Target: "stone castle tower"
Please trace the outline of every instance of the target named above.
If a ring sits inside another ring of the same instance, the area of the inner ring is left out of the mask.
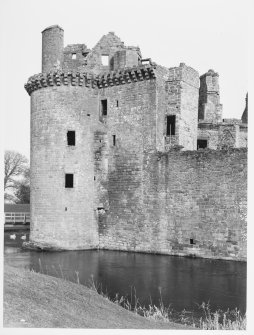
[[[204,236],[208,228],[193,228],[202,221],[202,213],[207,210],[195,199],[205,190],[197,189],[197,182],[192,189],[184,190],[186,182],[191,184],[188,174],[201,168],[194,155],[204,155],[200,147],[218,150],[217,154],[208,150],[209,162],[214,159],[220,166],[221,160],[219,151],[222,142],[231,149],[246,147],[247,125],[242,122],[222,122],[222,106],[219,99],[218,74],[211,70],[199,78],[198,72],[182,62],[178,67],[168,68],[160,66],[148,59],[143,59],[139,47],[127,47],[113,32],[103,36],[93,49],[89,50],[85,44],[64,45],[64,33],[62,28],[56,25],[42,31],[42,73],[30,77],[25,87],[31,98],[31,229],[29,245],[40,248],[71,249],[85,249],[100,248],[188,255],[193,245],[199,246],[206,241],[206,251],[195,250],[201,257],[215,257]],[[181,215],[180,206],[183,200],[188,202],[187,211],[193,210],[195,221],[185,222],[185,209]],[[243,242],[239,243],[239,247],[231,258],[244,258]],[[225,126],[230,134],[229,138],[220,134]],[[217,258],[228,258],[223,248]],[[232,153],[226,152],[227,163],[233,159]],[[188,232],[186,242],[182,236],[183,231]],[[246,155],[239,150],[233,155]],[[225,197],[232,192],[228,189],[225,193]],[[231,203],[225,211],[233,209]],[[188,171],[180,171],[188,166]],[[218,171],[224,167],[217,166]]]

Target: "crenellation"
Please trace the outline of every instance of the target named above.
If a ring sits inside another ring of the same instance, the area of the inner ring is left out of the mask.
[[[169,68],[158,65],[149,58],[142,59],[140,48],[126,46],[112,31],[102,37],[92,50],[84,44],[73,44],[63,47],[63,29],[54,25],[43,32],[43,72],[29,78],[25,88],[31,98],[31,226],[30,245],[42,248],[49,247],[61,249],[87,249],[92,248],[154,253],[173,255],[238,260],[246,260],[247,160],[247,111],[243,113],[242,119],[222,119],[222,106],[220,102],[219,76],[213,69],[200,76],[196,70],[183,63],[176,67]],[[73,174],[73,188],[65,188],[65,174]],[[70,130],[75,133],[75,146],[68,146],[67,134]]]

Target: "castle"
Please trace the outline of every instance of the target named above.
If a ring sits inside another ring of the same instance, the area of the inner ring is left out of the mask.
[[[148,59],[143,59],[139,47],[127,47],[113,32],[103,36],[93,49],[89,50],[85,44],[76,44],[64,46],[63,29],[57,25],[46,28],[42,33],[42,73],[30,77],[25,87],[31,98],[31,228],[29,246],[44,249],[106,249],[223,259],[246,260],[247,166],[247,104],[241,119],[222,119],[218,75],[213,69],[200,76],[196,70],[182,63],[177,67],[168,68],[160,66]]]

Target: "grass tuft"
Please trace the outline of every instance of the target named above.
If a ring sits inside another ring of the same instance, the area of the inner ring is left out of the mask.
[[[201,303],[203,304],[199,307],[203,310],[204,316],[204,317],[200,319],[200,328],[204,330],[246,330],[246,315],[242,316],[239,310],[235,309],[236,310],[228,311],[224,312],[220,310],[218,310],[214,312],[211,311],[209,304]]]

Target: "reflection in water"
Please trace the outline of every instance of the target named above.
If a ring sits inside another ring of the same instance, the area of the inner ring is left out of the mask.
[[[246,263],[229,261],[202,259],[194,259],[161,255],[155,255],[99,250],[52,252],[42,252],[30,251],[21,249],[23,233],[16,232],[17,237],[15,241],[9,238],[9,233],[5,233],[5,262],[17,267],[33,269],[50,275],[64,278],[77,283],[77,275],[81,284],[90,286],[92,277],[97,284],[101,284],[103,291],[114,297],[116,293],[126,296],[131,300],[135,290],[141,304],[148,304],[152,301],[157,306],[160,301],[160,290],[164,305],[171,305],[177,310],[191,310],[196,309],[198,304],[209,301],[212,308],[225,310],[237,308],[244,313],[246,306]]]

